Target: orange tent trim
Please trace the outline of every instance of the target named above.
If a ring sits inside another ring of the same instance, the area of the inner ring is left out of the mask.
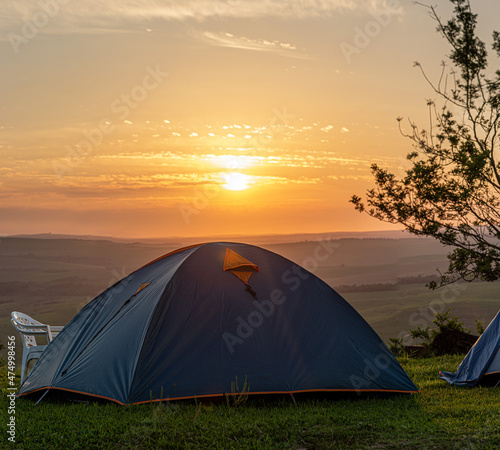
[[[200,244],[196,244],[184,247],[170,252],[155,259],[144,265],[138,269],[133,272],[131,273],[133,273],[160,260],[165,258],[173,254],[177,253],[196,247],[200,247],[206,244],[204,243]]]
[[[17,396],[18,398],[28,394],[44,390],[63,391],[81,394],[110,401],[124,406],[145,404],[155,402],[182,400],[207,398],[206,399],[238,395],[231,393],[221,393],[186,396],[148,400],[131,403],[124,403],[112,398],[101,395],[65,388],[42,387],[26,393]],[[248,395],[281,395],[306,393],[380,393],[418,394],[421,391],[401,390],[365,389],[307,389],[306,390],[278,391],[248,392]]]

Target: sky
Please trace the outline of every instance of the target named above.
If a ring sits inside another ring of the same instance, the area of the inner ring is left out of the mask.
[[[0,3],[0,234],[41,233],[88,234],[122,237],[148,237],[312,233],[390,229],[394,227],[356,212],[348,200],[354,194],[361,195],[374,185],[369,166],[375,162],[401,175],[407,165],[405,155],[413,148],[398,130],[397,116],[427,124],[426,99],[436,97],[413,62],[419,61],[431,79],[437,79],[448,50],[426,8],[408,0],[177,0],[20,0]],[[478,14],[480,36],[488,43],[500,15],[500,2],[472,0],[472,7]],[[437,12],[446,19],[452,10],[448,1],[437,1]]]

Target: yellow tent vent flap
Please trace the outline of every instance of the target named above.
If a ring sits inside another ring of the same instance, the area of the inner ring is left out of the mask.
[[[254,272],[258,272],[260,271],[258,266],[240,255],[232,250],[226,247],[226,252],[224,262],[223,270],[232,272],[236,276],[246,284]]]
[[[134,295],[136,295],[140,292],[145,288],[151,284],[152,283],[143,283],[139,288]]]

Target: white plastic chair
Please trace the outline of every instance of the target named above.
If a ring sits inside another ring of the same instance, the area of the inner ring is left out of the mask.
[[[47,346],[64,327],[62,326],[52,326],[45,324],[39,322],[27,315],[20,312],[15,311],[11,313],[11,322],[21,336],[21,340],[23,347],[21,377],[21,386],[28,372],[28,364],[30,360],[39,358]],[[46,335],[47,344],[42,345],[37,344],[36,337],[38,335]]]

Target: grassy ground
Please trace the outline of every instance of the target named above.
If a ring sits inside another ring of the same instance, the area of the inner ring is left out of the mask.
[[[34,449],[105,448],[117,449],[148,448],[243,448],[248,449],[283,448],[299,449],[346,448],[440,449],[445,448],[468,449],[497,449],[500,445],[500,388],[455,388],[436,378],[439,370],[454,371],[463,357],[455,356],[418,360],[402,359],[401,363],[409,375],[421,390],[420,394],[409,396],[394,396],[382,398],[358,398],[330,400],[298,400],[296,405],[288,398],[277,401],[262,399],[248,401],[240,405],[183,403],[155,404],[127,407],[110,404],[84,403],[59,403],[44,401],[37,405],[28,399],[17,399],[16,404],[16,443],[11,445],[5,440],[6,432],[1,433],[4,448]],[[0,402],[2,424],[7,423],[6,373],[2,373],[2,396]]]

